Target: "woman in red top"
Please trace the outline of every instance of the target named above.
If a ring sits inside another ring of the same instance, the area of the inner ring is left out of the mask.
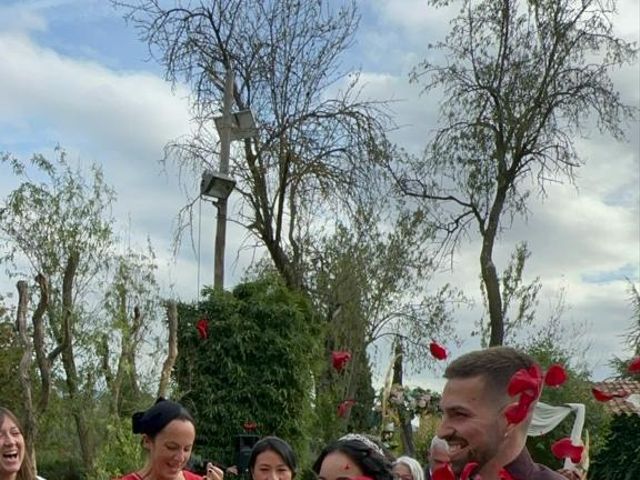
[[[142,444],[148,453],[146,465],[140,470],[124,476],[119,480],[223,480],[223,471],[211,464],[207,464],[207,475],[203,477],[194,474],[184,469],[190,457],[195,438],[195,426],[193,418],[190,414],[181,404],[160,398],[148,411],[135,413],[132,418],[133,433],[142,434]]]

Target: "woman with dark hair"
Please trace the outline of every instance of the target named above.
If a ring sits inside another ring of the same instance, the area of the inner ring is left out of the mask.
[[[289,444],[283,440],[274,436],[270,436],[259,440],[254,446],[249,457],[248,468],[252,480],[291,480],[295,478],[297,467],[297,460],[295,454]]]
[[[147,451],[147,462],[142,469],[124,476],[120,480],[223,480],[223,471],[211,464],[207,464],[207,473],[205,477],[194,474],[184,469],[190,457],[195,439],[195,424],[192,416],[183,406],[178,403],[160,398],[152,407],[145,411],[135,413],[132,418],[132,427],[133,433],[142,434],[142,445]]]
[[[16,416],[8,409],[0,407],[0,480],[36,480],[37,478],[31,459],[28,453],[21,425]]]
[[[312,468],[320,480],[347,480],[358,477],[367,477],[372,480],[393,480],[392,467],[390,461],[386,458],[382,448],[364,435],[350,434],[327,446],[321,453]]]

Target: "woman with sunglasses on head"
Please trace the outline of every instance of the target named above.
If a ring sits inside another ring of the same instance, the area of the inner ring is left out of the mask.
[[[142,435],[142,446],[147,452],[147,461],[144,467],[138,471],[124,476],[120,480],[223,480],[223,471],[211,464],[207,464],[207,475],[202,477],[184,469],[190,457],[195,439],[195,422],[189,412],[181,404],[160,398],[152,407],[145,411],[135,413],[132,418],[132,425],[133,433]]]
[[[348,480],[360,477],[367,477],[372,480],[393,480],[392,466],[381,447],[365,436],[358,434],[349,434],[328,445],[321,453],[313,466],[313,470],[317,475],[319,480]]]

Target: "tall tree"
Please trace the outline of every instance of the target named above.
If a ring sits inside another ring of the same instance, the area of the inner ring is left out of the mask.
[[[155,274],[157,267],[152,246],[148,245],[145,253],[129,250],[115,258],[111,282],[105,294],[104,303],[107,320],[102,329],[101,348],[102,371],[111,394],[110,401],[110,412],[115,416],[128,416],[139,406],[142,395],[137,360],[143,350],[150,347],[145,340],[153,337],[153,327],[161,324],[158,320],[160,315],[159,307],[161,302]]]
[[[624,104],[609,75],[613,69],[634,60],[637,53],[635,46],[615,36],[612,23],[615,7],[614,0],[484,0],[480,1],[462,0],[460,12],[452,22],[452,29],[444,40],[431,47],[443,53],[447,63],[439,64],[427,59],[413,71],[413,81],[424,82],[425,92],[440,88],[444,91],[441,113],[441,124],[422,158],[411,158],[403,165],[389,164],[403,193],[439,205],[437,216],[448,247],[455,247],[461,236],[476,228],[482,240],[479,259],[482,280],[487,299],[490,327],[490,345],[502,345],[505,331],[500,280],[494,261],[496,239],[516,216],[526,214],[529,194],[536,188],[543,193],[547,180],[572,182],[581,161],[575,148],[575,139],[590,122],[590,114],[594,114],[597,127],[617,139],[623,138],[623,122],[636,115],[635,109]],[[430,0],[432,6],[450,5],[454,0]]]
[[[87,182],[81,172],[70,167],[66,160],[64,150],[57,148],[55,161],[51,161],[42,155],[33,155],[30,165],[8,154],[3,154],[0,159],[11,167],[22,183],[8,195],[0,213],[0,231],[8,240],[1,253],[0,261],[14,266],[12,272],[28,277],[45,278],[48,285],[48,300],[44,306],[47,320],[47,341],[51,352],[46,358],[52,359],[54,353],[59,353],[64,371],[64,383],[71,413],[77,429],[84,465],[87,470],[91,468],[93,457],[93,439],[90,432],[88,412],[83,384],[85,380],[78,366],[78,334],[89,330],[80,324],[83,314],[81,297],[101,268],[111,245],[111,222],[109,211],[114,195],[112,189],[104,182],[101,170],[94,166],[92,180]],[[35,346],[38,363],[45,358],[44,345]],[[43,180],[38,182],[30,178],[30,173]],[[34,332],[38,332],[39,327],[34,323]]]
[[[216,170],[218,148],[213,119],[220,114],[226,71],[231,69],[235,75],[234,101],[238,109],[252,109],[259,126],[259,138],[245,139],[231,160],[231,173],[237,180],[236,188],[242,198],[238,214],[239,221],[266,247],[277,270],[290,288],[299,289],[303,286],[304,260],[314,221],[352,204],[362,190],[371,187],[367,170],[373,156],[383,147],[388,118],[383,104],[360,99],[358,75],[341,69],[340,58],[352,42],[359,20],[354,0],[344,2],[284,0],[218,0],[191,2],[176,1],[172,9],[159,0],[115,1],[134,23],[153,56],[164,66],[167,78],[173,82],[186,81],[193,89],[193,110],[197,128],[193,136],[169,144],[168,152],[176,155],[181,165],[190,168],[198,175],[206,168]],[[192,202],[181,213],[181,226],[187,226],[191,211]]]

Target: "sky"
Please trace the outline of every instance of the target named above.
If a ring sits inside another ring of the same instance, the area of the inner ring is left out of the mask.
[[[164,79],[160,66],[149,60],[146,46],[137,39],[136,32],[106,0],[0,0],[0,150],[25,158],[36,152],[50,154],[58,143],[67,150],[69,159],[85,167],[95,162],[103,166],[106,180],[117,189],[118,199],[113,211],[122,243],[143,247],[148,236],[158,256],[160,283],[164,293],[189,301],[195,299],[199,288],[212,279],[214,208],[209,204],[201,204],[200,234],[194,250],[188,241],[175,257],[171,251],[175,217],[186,200],[174,164],[160,165],[165,143],[189,132],[188,89],[181,85],[172,88]],[[626,142],[618,142],[592,131],[575,142],[585,165],[579,169],[576,185],[550,184],[545,197],[532,195],[527,219],[517,219],[510,230],[501,237],[496,252],[496,264],[503,267],[516,243],[525,240],[532,254],[525,274],[528,280],[539,277],[543,284],[537,318],[542,324],[562,290],[568,307],[561,320],[568,327],[567,345],[577,342],[590,346],[587,359],[596,380],[612,375],[607,363],[613,354],[625,355],[623,333],[631,324],[627,277],[638,284],[640,269],[640,127],[637,121],[628,125]],[[424,148],[428,132],[437,126],[438,95],[421,96],[419,86],[408,83],[409,72],[425,55],[426,45],[445,36],[449,9],[435,10],[421,0],[362,0],[362,25],[344,64],[362,70],[366,96],[395,100],[393,110],[400,128],[392,138],[406,148],[417,152]],[[451,271],[442,273],[438,281],[452,283],[476,301],[474,307],[455,312],[460,343],[446,342],[453,356],[479,347],[478,338],[468,335],[481,311],[478,259],[479,243],[471,237],[455,255]],[[247,233],[232,222],[227,229],[226,286],[237,283],[257,254]],[[618,34],[629,41],[640,41],[639,1],[620,0],[614,23]],[[625,102],[640,106],[640,73],[638,63],[611,75]],[[441,388],[442,365],[410,375],[408,382]],[[371,352],[379,377],[389,364],[387,349],[383,346]],[[15,187],[14,179],[0,166],[0,198]],[[14,283],[0,278],[0,292],[8,292]],[[570,335],[574,326],[582,333],[576,337]]]

